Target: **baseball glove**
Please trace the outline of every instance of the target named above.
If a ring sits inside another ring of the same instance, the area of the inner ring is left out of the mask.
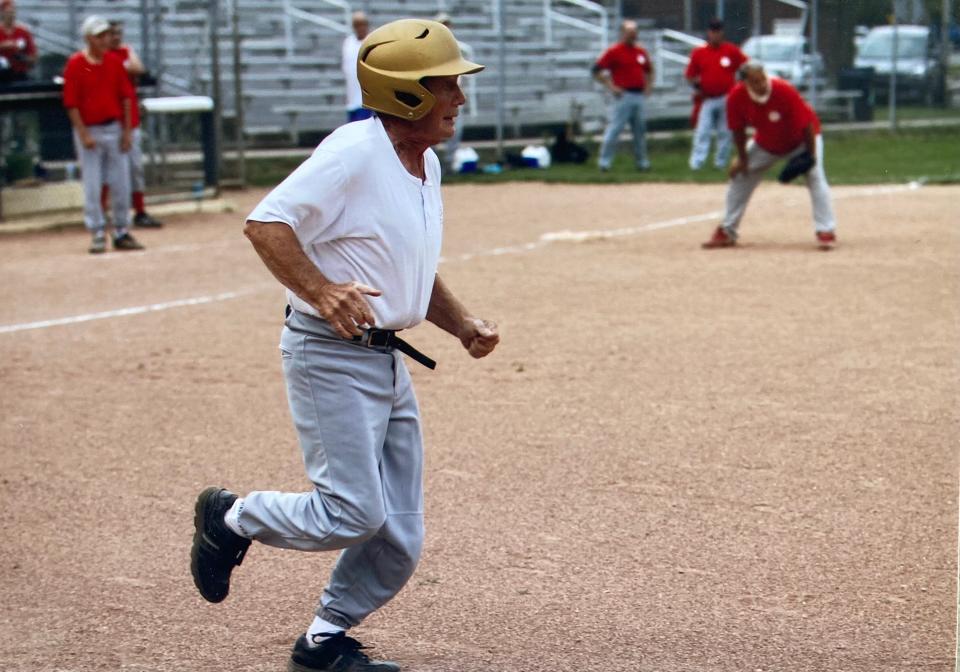
[[[816,162],[812,155],[807,150],[790,159],[786,164],[780,173],[778,179],[780,183],[787,184],[799,176],[807,173],[815,166]]]

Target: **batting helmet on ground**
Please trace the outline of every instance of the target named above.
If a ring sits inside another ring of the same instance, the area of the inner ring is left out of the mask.
[[[418,120],[428,113],[437,100],[422,84],[421,80],[428,77],[455,76],[480,72],[484,66],[465,60],[462,56],[458,43],[450,30],[438,22],[414,19],[402,19],[387,24],[369,34],[363,42],[358,57],[357,72],[362,91],[363,106],[381,113],[410,120]]]

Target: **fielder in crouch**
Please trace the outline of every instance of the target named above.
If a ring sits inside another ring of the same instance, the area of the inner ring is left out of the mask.
[[[706,248],[730,247],[737,243],[739,225],[750,197],[768,169],[780,160],[789,159],[806,151],[813,157],[815,163],[805,176],[812,203],[816,239],[821,248],[828,249],[836,243],[835,222],[830,191],[823,167],[823,146],[818,116],[790,83],[767,75],[762,64],[752,61],[741,67],[742,81],[732,90],[727,100],[728,125],[733,133],[737,155],[729,169],[730,183],[727,191],[725,220],[715,231],[711,239],[702,245]],[[747,143],[747,126],[755,128],[754,138]]]
[[[373,118],[344,125],[327,137],[310,157],[264,199],[248,217],[245,232],[266,265],[288,291],[288,309],[280,346],[289,404],[313,490],[304,493],[252,492],[241,498],[223,489],[208,488],[197,498],[191,571],[202,597],[215,603],[228,595],[230,575],[253,540],[276,547],[307,551],[343,550],[312,620],[292,649],[290,671],[395,672],[397,665],[368,659],[358,642],[344,633],[398,594],[415,570],[423,543],[422,442],[419,409],[401,350],[429,367],[432,363],[393,333],[427,319],[459,339],[473,358],[488,356],[500,341],[496,324],[473,317],[437,276],[443,221],[439,159],[429,147],[452,136],[458,111],[465,101],[458,79],[484,67],[463,59],[454,35],[440,23],[424,20],[399,20],[379,28],[364,39],[357,63],[365,107],[380,114]]]

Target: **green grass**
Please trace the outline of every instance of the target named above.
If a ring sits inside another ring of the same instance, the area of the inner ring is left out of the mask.
[[[904,130],[895,134],[887,132],[828,133],[825,137],[826,168],[828,179],[834,184],[896,183],[924,179],[934,182],[960,182],[960,127]],[[675,137],[667,140],[650,141],[649,153],[653,168],[650,172],[640,172],[633,167],[632,153],[625,143],[609,172],[601,173],[595,166],[596,146],[591,146],[591,160],[582,165],[558,164],[546,170],[522,169],[508,169],[498,175],[450,175],[443,177],[446,184],[470,183],[475,184],[515,181],[534,181],[552,183],[611,184],[641,182],[717,183],[726,182],[726,173],[709,167],[693,173],[687,166],[690,138]],[[249,161],[248,166],[249,184],[257,186],[274,186],[303,160],[298,158]],[[482,163],[492,161],[491,152],[481,152]],[[770,179],[776,175],[772,169]]]

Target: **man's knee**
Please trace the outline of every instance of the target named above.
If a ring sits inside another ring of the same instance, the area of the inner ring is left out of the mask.
[[[375,536],[381,529],[386,521],[386,515],[382,501],[374,501],[372,502],[341,502],[340,523],[336,534],[350,545],[363,542]]]

